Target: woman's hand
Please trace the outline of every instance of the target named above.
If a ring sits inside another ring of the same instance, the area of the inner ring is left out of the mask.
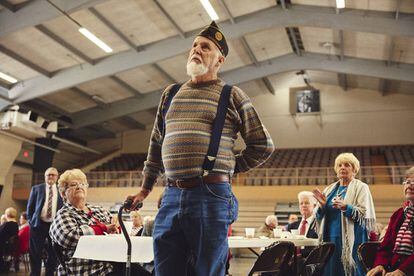
[[[386,275],[386,271],[382,265],[379,265],[373,268],[369,271],[367,272],[366,276],[374,276],[379,275],[383,276]]]
[[[114,224],[108,224],[106,225],[107,231],[107,233],[110,234],[116,234],[118,229],[117,230],[117,226]]]
[[[324,207],[326,204],[327,200],[325,195],[318,189],[314,189],[313,192],[313,194],[315,198],[319,203],[321,207]]]
[[[346,210],[347,203],[346,205],[344,201],[342,198],[335,198],[335,199],[333,203],[333,208],[339,209],[342,210]]]
[[[385,276],[406,276],[406,274],[400,270],[398,269],[396,270],[385,274]]]

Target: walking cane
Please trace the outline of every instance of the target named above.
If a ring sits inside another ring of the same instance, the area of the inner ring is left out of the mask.
[[[118,220],[120,224],[122,231],[123,234],[127,242],[127,259],[126,263],[125,276],[130,276],[131,274],[131,252],[132,246],[130,237],[126,229],[122,219],[122,213],[125,208],[125,210],[130,209],[130,208],[133,202],[132,199],[127,199],[124,203],[120,208],[118,212]],[[144,203],[140,202],[136,205],[136,209],[142,208],[143,204]]]

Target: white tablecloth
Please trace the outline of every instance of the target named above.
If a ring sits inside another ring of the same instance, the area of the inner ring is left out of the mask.
[[[98,236],[92,235],[90,236],[81,236],[78,243],[74,256],[75,258],[90,259],[104,261],[126,262],[127,254],[127,243],[123,235],[116,235]],[[132,249],[131,262],[136,263],[138,262],[143,263],[151,262],[154,258],[153,251],[153,242],[152,237],[131,237]]]
[[[270,239],[266,238],[253,238],[235,237],[233,236],[228,239],[230,249],[231,248],[253,248],[264,247],[268,246],[273,243],[279,241],[288,241],[292,242],[297,246],[317,246],[320,244],[319,243],[318,239],[307,239],[309,238],[301,239],[278,239],[274,238]]]
[[[127,244],[122,234],[120,235],[96,236],[92,235],[90,236],[82,236],[79,241],[74,256],[76,258],[90,259],[104,261],[126,262],[127,250]],[[319,243],[317,239],[268,239],[236,237],[229,237],[229,248],[256,248],[265,247],[277,241],[291,241],[297,246],[317,246]],[[152,237],[131,237],[132,247],[131,261],[134,262],[146,263],[152,261],[154,257],[153,252],[153,242]]]

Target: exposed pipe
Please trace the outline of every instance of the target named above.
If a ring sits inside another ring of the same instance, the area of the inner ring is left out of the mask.
[[[19,140],[25,142],[41,147],[57,153],[61,153],[61,151],[59,150],[45,145],[20,136],[7,132],[0,130],[0,133],[6,136],[8,136]]]
[[[52,137],[52,139],[54,139],[63,143],[79,148],[89,152],[101,155],[103,154],[100,152],[85,146],[79,144],[59,137],[53,134]]]

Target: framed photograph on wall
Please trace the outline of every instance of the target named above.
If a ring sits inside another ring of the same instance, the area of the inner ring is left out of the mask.
[[[309,114],[320,113],[321,109],[320,100],[320,91],[316,89],[309,87],[296,87],[294,88],[290,88],[290,109],[291,113],[296,115],[303,114]]]

